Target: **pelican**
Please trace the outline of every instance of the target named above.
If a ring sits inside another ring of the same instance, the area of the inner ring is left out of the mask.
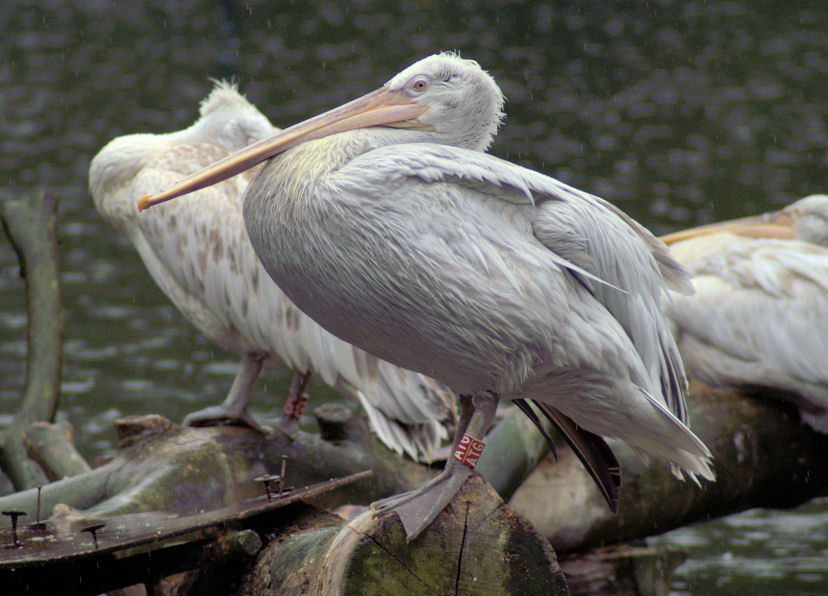
[[[776,392],[797,404],[805,421],[822,432],[828,432],[828,260],[828,195],[812,195],[796,202],[780,211],[678,232],[664,237],[675,257],[693,273],[696,292],[693,296],[674,296],[665,302],[665,312],[671,321],[682,357],[691,375],[712,386]]]
[[[168,210],[139,217],[133,197],[161,188],[254,141],[270,137],[278,130],[232,86],[220,82],[200,106],[200,119],[187,129],[169,134],[138,134],[115,138],[93,158],[90,169],[90,188],[96,207],[104,219],[129,238],[155,281],[190,322],[212,341],[242,356],[238,373],[223,404],[191,414],[184,421],[192,425],[221,421],[239,422],[262,429],[246,410],[248,393],[263,364],[285,364],[297,371],[281,426],[292,432],[298,419],[297,402],[310,370],[345,395],[360,401],[381,441],[396,451],[431,461],[448,433],[444,425],[454,414],[453,398],[447,390],[421,374],[403,370],[375,358],[331,335],[292,304],[265,272],[251,246],[242,220],[241,197],[252,173],[199,192],[200,196],[170,204]]]
[[[712,479],[711,452],[687,427],[683,367],[658,302],[666,287],[692,292],[687,273],[659,240],[611,204],[553,179],[485,153],[502,119],[503,95],[493,79],[476,62],[445,53],[428,57],[403,70],[378,90],[257,143],[159,193],[140,198],[141,210],[226,178],[274,156],[253,179],[244,198],[244,216],[251,241],[270,275],[301,309],[334,334],[383,359],[434,377],[459,394],[460,415],[454,441],[454,454],[440,475],[411,491],[373,504],[378,513],[397,512],[411,541],[421,533],[453,497],[475,466],[499,399],[512,400],[540,427],[539,411],[557,426],[586,466],[612,510],[617,507],[621,470],[603,436],[621,438],[639,453],[659,456],[670,462],[676,475]]]

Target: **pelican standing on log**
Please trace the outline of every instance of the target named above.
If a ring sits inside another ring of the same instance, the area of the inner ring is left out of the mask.
[[[665,302],[665,313],[671,321],[680,352],[690,375],[712,386],[776,393],[798,405],[804,420],[818,430],[828,433],[828,195],[813,195],[797,201],[780,211],[700,227],[664,236],[675,257],[693,273],[696,293],[689,296],[674,295]]]
[[[671,258],[665,245],[612,205],[548,177],[484,153],[500,124],[503,95],[493,79],[474,62],[441,53],[414,63],[376,91],[257,143],[159,194],[140,198],[141,209],[227,178],[276,155],[252,181],[245,195],[244,215],[251,241],[270,275],[301,309],[336,335],[384,359],[437,378],[459,394],[460,416],[452,457],[441,474],[410,492],[375,503],[378,512],[396,511],[412,541],[456,494],[476,463],[499,399],[514,400],[540,428],[538,410],[555,424],[585,464],[612,509],[617,507],[620,478],[618,463],[602,436],[620,437],[641,454],[653,454],[671,462],[676,473],[713,479],[710,451],[687,427],[682,364],[658,303],[666,287],[692,292],[686,270]]]
[[[111,225],[126,234],[140,255],[150,274],[173,303],[207,338],[241,355],[239,372],[223,404],[190,414],[184,422],[193,425],[221,422],[242,423],[263,430],[246,410],[248,395],[263,363],[285,364],[296,371],[280,427],[290,434],[296,431],[302,389],[311,370],[346,396],[361,401],[379,438],[393,450],[431,461],[448,435],[444,424],[454,417],[453,397],[433,380],[381,361],[330,334],[291,303],[265,272],[249,243],[242,216],[242,196],[252,172],[207,189],[156,212],[139,217],[134,197],[166,186],[257,140],[273,136],[278,130],[232,86],[220,82],[200,106],[200,120],[184,130],[168,134],[138,134],[118,137],[105,146],[91,161],[89,184],[96,208]]]

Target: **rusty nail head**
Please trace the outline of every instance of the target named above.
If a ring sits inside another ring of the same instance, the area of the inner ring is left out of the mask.
[[[266,493],[269,503],[272,499],[272,495],[271,484],[274,481],[281,481],[281,477],[278,475],[263,475],[254,479],[254,481],[263,483]]]
[[[7,510],[2,512],[2,514],[11,517],[11,525],[13,542],[14,546],[20,545],[17,534],[17,529],[18,517],[27,515],[24,511],[15,510]]]
[[[89,532],[92,537],[94,546],[97,551],[98,549],[98,542],[96,532],[107,525],[104,523],[98,523],[81,529],[81,532]]]

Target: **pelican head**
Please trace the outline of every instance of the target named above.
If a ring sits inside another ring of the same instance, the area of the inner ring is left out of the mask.
[[[166,191],[140,198],[139,210],[222,181],[304,142],[362,128],[377,127],[373,131],[377,139],[388,137],[395,142],[427,142],[449,144],[483,151],[490,145],[502,118],[503,95],[493,78],[474,61],[462,59],[450,52],[427,57],[413,64],[394,77],[379,89],[339,107],[288,128],[273,137],[253,144],[185,179]]]
[[[789,219],[798,239],[822,246],[828,247],[828,195],[818,194],[806,197],[795,202],[779,212],[780,215]]]
[[[491,144],[503,117],[504,96],[492,77],[474,61],[462,59],[452,53],[442,53],[427,57],[413,64],[388,81],[383,88],[402,97],[408,97],[413,102],[427,108],[426,112],[416,120],[427,134],[411,136],[411,142],[434,142],[453,145],[481,151],[487,149]],[[388,126],[406,126],[405,122],[396,124],[388,122]]]
[[[256,141],[272,136],[277,130],[264,115],[239,92],[235,84],[222,81],[214,81],[215,86],[208,96],[201,102],[199,110],[201,118],[182,133],[191,136],[191,142],[209,142],[230,151],[239,150]]]
[[[823,246],[828,246],[828,195],[810,195],[791,204],[782,210],[711,224],[669,234],[660,238],[668,245],[693,238],[711,234],[725,232],[747,237],[762,238],[795,239]]]
[[[237,151],[255,141],[270,137],[278,131],[261,112],[241,95],[234,84],[214,80],[215,86],[208,96],[201,102],[199,119],[183,130],[162,134],[139,133],[122,136],[113,139],[97,153],[90,163],[89,182],[90,190],[97,209],[112,213],[119,212],[121,217],[130,218],[135,204],[113,206],[112,202],[121,203],[115,190],[124,187],[157,156],[177,146],[207,143],[219,146],[229,152]]]

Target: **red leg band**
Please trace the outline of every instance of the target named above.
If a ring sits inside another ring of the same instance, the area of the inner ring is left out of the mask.
[[[296,418],[300,418],[304,412],[306,406],[308,401],[308,394],[303,394],[298,397],[297,401],[294,407],[294,415]]]
[[[299,419],[303,413],[308,400],[308,395],[306,394],[299,395],[294,390],[289,390],[283,410],[283,413],[287,416]]]
[[[475,468],[484,449],[485,443],[465,433],[460,441],[457,449],[454,454],[454,459],[471,468]]]

